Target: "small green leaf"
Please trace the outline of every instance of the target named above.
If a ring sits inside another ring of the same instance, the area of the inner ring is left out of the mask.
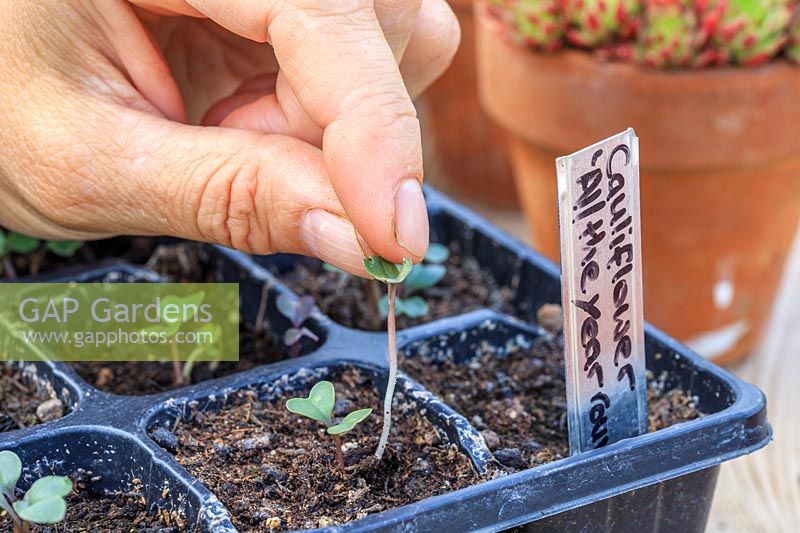
[[[370,407],[365,409],[362,409],[352,412],[345,417],[342,421],[335,425],[328,428],[326,433],[333,435],[337,435],[345,433],[351,430],[359,423],[366,419],[373,411]]]
[[[399,284],[408,276],[412,268],[412,262],[410,258],[403,258],[403,265],[397,265],[385,260],[379,256],[364,257],[364,264],[365,268],[370,275],[379,281],[386,283]]]
[[[449,258],[450,254],[449,249],[445,246],[441,244],[435,243],[430,243],[428,250],[424,258],[424,261],[429,263],[440,264],[444,263]]]
[[[169,337],[174,336],[181,328],[183,324],[183,309],[187,306],[193,305],[199,309],[204,300],[205,294],[203,290],[183,297],[175,295],[168,295],[160,300],[161,319],[161,323],[146,329],[165,333]],[[173,321],[168,321],[164,319],[164,310],[169,305],[175,305],[182,311],[178,314],[174,313],[169,314],[171,318],[177,319]]]
[[[6,233],[0,228],[0,258],[5,257],[9,251],[8,240]]]
[[[277,300],[276,305],[280,313],[287,318],[291,322],[293,326],[298,327],[309,317],[313,310],[315,303],[313,297],[305,295],[296,300],[286,294],[281,294]]]
[[[408,294],[434,286],[446,275],[446,267],[439,264],[426,265],[422,264],[417,264],[412,269],[410,273],[406,278],[404,282],[405,294]]]
[[[6,450],[0,453],[0,492],[5,492],[13,494],[14,489],[22,471],[22,465],[18,456],[13,452]]]
[[[67,258],[73,256],[79,248],[83,245],[83,241],[71,240],[66,241],[47,241],[47,249],[56,255]]]
[[[39,240],[20,233],[10,232],[8,236],[8,243],[9,249],[13,252],[24,255],[31,253],[39,246]]]
[[[429,307],[426,301],[422,298],[418,296],[412,296],[401,301],[400,305],[396,305],[396,314],[403,314],[411,318],[420,318],[428,314],[429,310]]]
[[[313,297],[305,295],[298,300],[295,312],[295,325],[300,326],[311,314],[314,308],[315,303]]]
[[[62,497],[45,499],[32,504],[27,503],[25,500],[14,502],[13,505],[15,511],[20,518],[28,522],[43,524],[51,524],[60,522],[64,519],[66,512],[66,502]]]
[[[72,489],[72,483],[70,479],[64,476],[47,476],[39,479],[35,482],[27,492],[24,499],[32,503],[45,499],[53,497],[63,497],[70,493]]]
[[[62,521],[66,511],[66,503],[64,499],[72,490],[72,483],[69,478],[62,476],[46,476],[36,481],[24,496],[23,500],[13,503],[14,509],[23,520],[41,524],[50,524]]]
[[[332,383],[328,381],[321,381],[313,386],[307,398],[293,398],[288,400],[285,407],[291,412],[297,414],[325,423],[327,425],[331,425],[332,412],[335,401],[335,391]]]

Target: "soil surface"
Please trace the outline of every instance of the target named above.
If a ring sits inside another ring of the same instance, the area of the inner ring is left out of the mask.
[[[73,480],[73,491],[67,498],[67,512],[63,522],[52,525],[31,525],[31,533],[77,533],[81,532],[126,533],[134,532],[161,533],[175,533],[188,531],[185,521],[179,513],[163,511],[157,515],[148,514],[144,496],[141,493],[142,485],[135,485],[131,492],[114,496],[101,496],[90,489],[99,479],[90,472],[80,470],[68,476]],[[3,520],[0,524],[2,531],[11,531],[10,521]]]
[[[337,468],[334,443],[317,422],[288,412],[284,404],[289,397],[308,395],[305,390],[267,402],[259,401],[254,391],[243,391],[232,397],[231,406],[220,411],[198,412],[187,422],[180,422],[176,429],[173,452],[180,463],[212,490],[229,510],[237,527],[247,531],[311,528],[343,523],[469,485],[480,480],[467,457],[440,439],[433,426],[413,409],[401,414],[402,406],[395,405],[395,421],[384,460],[377,465],[373,456],[381,430],[380,399],[367,378],[355,369],[349,369],[332,376],[338,399],[334,413],[338,418],[358,408],[372,407],[376,412],[343,437],[346,473]]]
[[[340,324],[357,329],[373,331],[384,331],[387,327],[377,310],[377,301],[385,292],[385,286],[374,280],[367,280],[346,274],[325,270],[320,262],[299,260],[293,269],[280,275],[280,279],[296,292],[313,296],[319,308],[327,315]],[[399,329],[482,308],[498,309],[511,314],[516,314],[511,302],[513,295],[510,290],[499,286],[488,271],[482,269],[475,258],[463,256],[453,249],[446,263],[447,272],[443,279],[434,286],[416,293],[428,302],[430,309],[426,316],[414,319],[404,316],[398,316],[396,322]],[[398,296],[402,298],[402,285],[398,289]]]
[[[0,262],[0,279],[7,281],[13,281],[17,278],[37,275],[41,273],[46,273],[70,266],[75,266],[95,261],[96,257],[88,247],[84,246],[77,250],[74,256],[67,258],[61,257],[47,251],[45,245],[41,244],[38,249],[26,255],[12,253]]]
[[[216,274],[202,245],[195,243],[185,243],[157,245],[154,239],[133,238],[128,240],[129,248],[119,256],[131,262],[142,264],[173,282],[217,282]],[[122,395],[141,395],[157,393],[183,386],[174,382],[172,364],[164,362],[77,362],[71,364],[81,377],[98,389]],[[259,330],[243,322],[240,326],[240,360],[236,362],[222,362],[214,368],[207,363],[198,363],[192,370],[192,383],[248,370],[257,366],[279,361],[287,357],[286,347],[265,328]],[[117,240],[103,241],[112,247],[117,246]]]
[[[101,390],[121,395],[139,395],[154,394],[182,386],[174,383],[172,365],[168,362],[74,362],[70,364],[82,378],[92,385]],[[286,358],[287,354],[285,346],[279,342],[266,330],[260,333],[255,333],[252,328],[242,327],[240,331],[240,360],[236,362],[221,362],[214,368],[208,363],[198,363],[193,367],[191,383],[197,383],[202,381],[248,370],[258,366],[276,362]]]
[[[537,466],[569,455],[566,413],[566,395],[562,345],[554,340],[540,339],[528,350],[514,349],[504,357],[496,357],[492,348],[485,347],[472,360],[459,364],[450,359],[442,361],[431,361],[419,357],[402,359],[399,367],[463,415],[480,431],[499,464],[507,470],[518,470]],[[650,378],[648,391],[649,431],[655,431],[676,423],[694,419],[700,416],[692,397],[680,390],[665,390]]]
[[[143,264],[155,248],[156,239],[141,237],[121,237],[110,239],[88,242],[78,249],[72,257],[61,257],[47,250],[43,242],[36,250],[26,255],[12,253],[8,257],[8,261],[0,261],[0,279],[10,280],[16,277],[26,277],[52,273],[60,269],[85,266],[110,258],[120,258],[134,263]]]
[[[63,405],[58,409],[59,402],[55,393],[40,385],[30,378],[23,376],[21,368],[0,362],[0,432],[10,431],[35,425],[44,421],[51,420],[63,416]],[[44,419],[37,416],[37,408],[46,402],[50,405],[55,404],[56,409],[39,410]]]

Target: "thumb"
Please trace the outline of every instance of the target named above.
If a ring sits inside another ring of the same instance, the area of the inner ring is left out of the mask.
[[[429,235],[427,213],[421,186],[423,172],[419,122],[390,47],[382,31],[372,2],[268,2],[191,0],[192,6],[235,33],[259,41],[270,40],[288,86],[307,117],[323,131],[322,144],[325,164],[333,186],[350,219],[372,250],[397,263],[404,257],[421,258],[427,250]]]

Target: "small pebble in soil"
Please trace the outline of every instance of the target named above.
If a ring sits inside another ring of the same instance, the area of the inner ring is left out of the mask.
[[[563,329],[563,310],[560,304],[544,304],[537,310],[536,317],[537,323],[546,331],[554,335],[560,334]]]
[[[512,468],[520,469],[525,467],[526,465],[518,448],[504,448],[494,452],[495,459],[503,465]]]
[[[488,448],[492,450],[499,448],[501,444],[501,440],[497,433],[491,430],[486,429],[480,432]]]
[[[160,446],[172,453],[174,453],[179,449],[180,445],[177,437],[170,431],[163,427],[159,427],[151,432],[151,438]]]
[[[52,387],[43,379],[28,365],[18,365],[0,362],[0,432],[9,431],[30,427],[43,422],[53,420],[63,415],[66,407],[58,400],[50,402],[56,397]]]
[[[268,447],[271,439],[269,434],[265,433],[256,436],[244,439],[238,443],[239,448],[245,451],[263,449]]]
[[[36,417],[42,422],[47,422],[63,417],[63,403],[58,399],[51,399],[41,403],[36,410]]]
[[[286,480],[287,474],[279,469],[272,467],[268,465],[262,465],[261,471],[264,476],[263,481],[267,483],[280,483]]]

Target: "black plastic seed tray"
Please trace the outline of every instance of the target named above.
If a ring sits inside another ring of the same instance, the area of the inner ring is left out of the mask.
[[[647,369],[665,378],[667,387],[678,386],[694,395],[704,417],[599,449],[431,498],[329,529],[333,531],[496,531],[526,524],[526,529],[553,531],[703,531],[706,523],[720,464],[763,447],[772,438],[762,392],[710,363],[656,329],[646,327]],[[303,356],[152,396],[122,397],[95,390],[64,363],[26,363],[26,371],[54,387],[70,410],[62,419],[30,428],[0,434],[0,448],[17,451],[26,466],[22,484],[26,486],[43,473],[69,473],[80,467],[102,477],[98,491],[128,490],[134,478],[142,481],[150,509],[180,510],[199,531],[235,532],[224,505],[147,436],[156,425],[169,425],[192,409],[219,409],[228,393],[248,387],[265,396],[303,387],[339,367],[350,365],[364,369],[384,389],[387,363],[385,334],[356,331],[336,324],[317,310],[308,324],[321,341],[304,343]],[[399,343],[408,358],[421,355],[467,360],[480,344],[494,346],[499,357],[515,345],[527,346],[547,334],[535,325],[535,311],[544,303],[560,302],[559,270],[553,264],[439,193],[426,189],[434,242],[457,242],[463,255],[476,257],[501,286],[512,289],[519,320],[486,309],[435,321],[399,332]],[[239,282],[243,320],[255,321],[265,285],[268,291],[266,320],[277,336],[290,325],[274,306],[278,293],[294,294],[280,282],[280,274],[300,258],[285,256],[254,258],[224,248],[208,246],[220,281]],[[492,456],[475,428],[454,410],[401,372],[396,400],[419,406],[443,435],[468,455],[478,471],[485,469]],[[59,277],[83,281],[157,281],[159,276],[128,264],[112,262]]]

